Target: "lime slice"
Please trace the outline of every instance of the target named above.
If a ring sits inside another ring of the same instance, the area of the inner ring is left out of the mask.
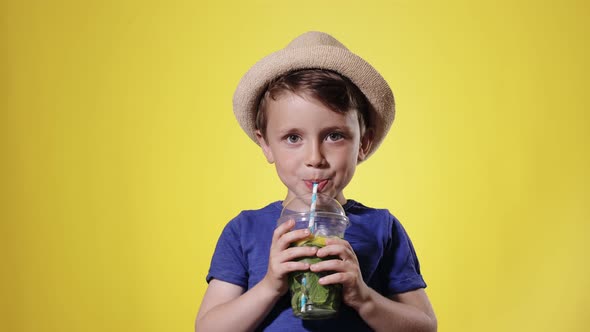
[[[324,247],[326,244],[326,237],[320,236],[314,236],[311,240],[310,244],[316,246],[320,247]]]
[[[318,236],[310,235],[310,236],[304,239],[294,242],[294,246],[309,246],[324,247],[326,244],[326,237],[322,236]]]

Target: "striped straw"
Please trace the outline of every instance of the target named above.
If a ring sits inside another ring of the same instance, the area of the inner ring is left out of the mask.
[[[307,290],[307,279],[305,275],[305,273],[302,278],[301,285],[302,283],[302,292],[300,300],[301,312],[305,312],[307,308],[307,294],[306,296]]]
[[[313,186],[310,211],[310,216],[308,228],[309,228],[312,234],[313,234],[315,227],[315,214],[317,198],[318,183],[314,181]]]

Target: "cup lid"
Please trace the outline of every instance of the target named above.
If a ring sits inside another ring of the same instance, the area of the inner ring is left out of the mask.
[[[312,194],[310,193],[304,195],[295,197],[283,203],[283,209],[281,213],[281,218],[290,215],[305,213],[310,213],[312,204]],[[347,220],[348,220],[345,211],[339,202],[333,198],[324,194],[318,193],[316,198],[315,211],[316,214],[331,214],[340,216]]]

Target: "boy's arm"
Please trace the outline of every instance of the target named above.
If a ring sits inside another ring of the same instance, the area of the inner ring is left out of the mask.
[[[343,301],[358,312],[362,319],[375,331],[433,332],[437,331],[437,321],[428,297],[422,288],[416,290],[385,297],[367,285],[363,280],[359,265],[358,259],[350,243],[343,239],[329,238],[326,242],[326,246],[318,250],[318,257],[337,256],[341,259],[332,259],[321,261],[310,266],[311,271],[316,272],[326,271],[330,274],[319,279],[319,283],[323,285],[332,284],[343,284]]]
[[[215,279],[211,280],[203,299],[195,324],[195,331],[226,331],[231,332],[252,331],[261,323],[282,295],[286,293],[288,289],[287,277],[290,272],[309,269],[309,263],[293,261],[299,257],[313,256],[318,252],[316,247],[290,247],[290,244],[308,237],[309,229],[302,229],[291,231],[295,224],[292,219],[278,226],[274,231],[269,256],[268,270],[264,278],[252,288],[245,292],[243,287]]]
[[[383,296],[368,286],[368,294],[367,300],[358,307],[355,308],[364,321],[376,331],[416,331],[433,332],[437,331],[437,321],[432,307],[424,289],[420,289],[416,290],[394,295],[389,298]]]
[[[276,295],[261,283],[257,285],[245,293],[242,287],[223,281],[212,279],[209,284],[196,319],[195,331],[251,331],[256,328],[272,308],[280,296]]]

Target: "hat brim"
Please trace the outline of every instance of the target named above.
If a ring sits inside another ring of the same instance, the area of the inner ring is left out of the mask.
[[[290,72],[305,69],[322,69],[335,71],[351,80],[366,95],[371,107],[371,112],[370,126],[373,130],[373,141],[367,155],[368,158],[379,147],[390,128],[395,116],[394,96],[389,86],[382,76],[365,60],[345,48],[335,46],[320,45],[298,48],[285,48],[271,54],[257,62],[242,78],[233,96],[233,105],[234,113],[241,127],[254,142],[258,143],[256,136],[256,116],[260,100],[269,83],[276,78]]]

